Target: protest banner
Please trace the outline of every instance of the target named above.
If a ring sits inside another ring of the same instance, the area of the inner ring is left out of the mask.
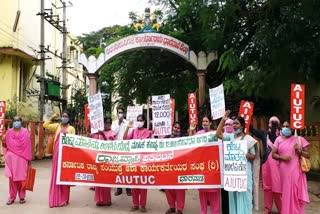
[[[223,183],[224,189],[227,191],[239,191],[237,192],[247,191],[247,161],[246,157],[247,149],[247,145],[246,141],[241,140],[239,141],[224,141],[223,145],[224,145],[224,167],[223,178],[224,176]]]
[[[170,101],[170,107],[171,121],[172,126],[173,125],[175,121],[174,122],[175,114],[175,99],[171,98]]]
[[[249,129],[253,113],[254,105],[254,103],[247,101],[242,100],[240,104],[239,114],[238,115],[244,118],[246,125],[245,123],[245,128],[244,133],[248,134],[249,133]]]
[[[129,121],[133,121],[134,123],[134,127],[136,127],[137,117],[139,115],[143,113],[143,106],[129,106],[127,107],[127,111],[126,120]]]
[[[59,148],[58,167],[57,184],[72,185],[138,188],[155,188],[170,189],[175,188],[179,189],[222,188],[220,166],[222,158],[222,152],[221,143],[213,132],[205,134],[179,138],[147,139],[116,141],[105,141],[69,134],[65,135],[61,135]]]
[[[170,96],[171,95],[167,94],[166,95],[152,96],[152,118],[153,122],[154,136],[159,136],[170,135],[172,131],[171,122],[170,101]]]
[[[4,101],[0,101],[0,136],[2,136],[4,134],[5,130],[5,122],[6,106],[6,102]]]
[[[88,102],[90,114],[88,115],[90,115],[89,120],[90,118],[91,133],[96,133],[101,130],[102,132],[104,129],[103,110],[102,102],[102,98],[100,93],[98,93],[96,94],[88,97]]]
[[[84,105],[85,115],[85,123],[86,129],[87,131],[89,126],[90,122],[89,116],[90,117],[89,105],[87,104]]]
[[[290,124],[290,128],[293,129],[299,129],[301,130],[305,128],[305,86],[301,84],[291,84],[291,103]]]
[[[189,125],[193,124],[191,123],[196,123],[196,124],[198,123],[197,110],[197,100],[196,93],[189,93],[188,96],[188,105],[189,121]]]
[[[217,87],[210,89],[209,90],[210,102],[211,112],[212,118],[213,120],[218,119],[224,116],[225,112],[225,101],[223,84],[222,84]]]

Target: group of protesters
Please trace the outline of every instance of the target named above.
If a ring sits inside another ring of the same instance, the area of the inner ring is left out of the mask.
[[[277,117],[273,116],[269,121],[268,130],[257,130],[250,126],[250,135],[245,133],[245,120],[241,117],[229,118],[230,111],[226,111],[215,131],[212,127],[213,123],[211,116],[207,115],[202,118],[202,130],[197,130],[197,124],[191,124],[188,131],[188,135],[196,135],[214,131],[216,136],[224,141],[243,140],[247,143],[247,192],[228,192],[222,189],[199,189],[200,213],[206,214],[209,205],[211,214],[223,213],[240,214],[251,213],[257,202],[255,198],[255,189],[258,189],[259,181],[255,175],[260,175],[259,168],[262,164],[262,185],[264,192],[264,211],[270,214],[274,201],[279,213],[286,214],[303,214],[305,205],[309,200],[305,173],[301,169],[299,162],[301,156],[309,159],[309,143],[302,137],[295,137],[288,121],[281,122]],[[5,174],[9,179],[9,194],[7,205],[13,204],[18,194],[20,204],[25,203],[26,192],[23,186],[23,182],[26,178],[27,168],[32,158],[32,152],[30,138],[28,131],[22,127],[22,118],[15,115],[13,122],[13,128],[10,128],[2,138],[3,146],[5,150]],[[60,116],[56,114],[44,122],[44,128],[54,132],[54,141],[52,163],[52,170],[49,197],[49,207],[60,207],[68,205],[70,193],[70,185],[56,185],[57,175],[59,146],[60,142],[59,134],[75,134],[75,128],[70,125],[71,115],[66,111]],[[117,108],[117,120],[112,122],[111,117],[104,117],[104,130],[97,133],[88,133],[88,137],[107,141],[114,140],[144,139],[153,137],[153,132],[144,127],[146,122],[143,113],[137,117],[136,128],[133,128],[133,122],[125,121],[125,113],[123,108]],[[168,210],[163,212],[167,214],[174,213],[182,214],[185,206],[186,189],[165,189],[165,193],[168,203]],[[132,197],[132,212],[136,211],[147,212],[147,189],[134,189],[126,189],[126,194]],[[97,206],[111,206],[111,187],[91,187],[95,192],[94,200]],[[164,137],[169,138],[183,137],[180,122],[175,122],[172,127],[172,134]],[[118,188],[114,195],[117,196],[122,194],[122,188]],[[260,149],[264,149],[264,157],[260,157]],[[262,148],[259,147],[258,139],[262,142]],[[54,122],[59,118],[62,122]],[[254,166],[258,162],[259,167]]]

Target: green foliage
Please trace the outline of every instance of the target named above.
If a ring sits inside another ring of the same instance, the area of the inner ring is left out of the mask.
[[[6,119],[13,119],[14,117],[14,116],[18,115],[18,114],[20,111],[20,103],[17,96],[15,96],[11,99],[13,100],[7,100],[6,103]]]

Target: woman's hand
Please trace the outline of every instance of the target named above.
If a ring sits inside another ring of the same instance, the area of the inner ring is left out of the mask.
[[[229,119],[229,116],[231,112],[231,110],[227,110],[222,118],[222,119],[224,122]]]
[[[289,155],[283,155],[285,156],[280,156],[280,160],[285,161],[290,161],[291,160],[291,156]]]
[[[128,125],[126,126],[129,128],[133,128],[134,121],[133,123],[133,121],[129,121]]]
[[[190,126],[190,128],[189,126],[190,131],[195,131],[197,126],[196,122],[193,122]]]
[[[56,113],[53,115],[52,116],[50,119],[53,120],[57,119],[61,116],[60,115]]]

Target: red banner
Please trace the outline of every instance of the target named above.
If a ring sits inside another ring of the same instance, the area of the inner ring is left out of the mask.
[[[244,118],[246,124],[245,125],[245,129],[244,131],[247,135],[249,131],[249,128],[251,121],[253,113],[254,105],[254,103],[247,101],[242,100],[240,104],[240,108],[239,113],[238,115]]]
[[[196,93],[189,93],[188,96],[188,104],[189,120],[189,125],[190,125],[195,122],[196,124],[198,123],[197,110],[197,100]]]
[[[291,104],[290,123],[290,128],[293,129],[299,129],[301,130],[305,128],[305,121],[304,123],[305,115],[305,86],[301,84],[291,84]]]
[[[4,133],[5,131],[4,125],[5,127],[5,120],[6,106],[6,102],[4,101],[0,101],[0,135],[1,137]]]
[[[207,142],[211,139],[217,139],[214,134],[207,134],[180,138],[148,139],[124,141],[104,141],[68,134],[61,137],[60,154],[59,158],[57,183],[60,184],[94,186],[120,187],[143,188],[162,188],[166,189],[175,188],[186,188],[190,189],[209,188],[221,188],[221,174],[220,170],[221,156],[220,157],[221,146],[221,142]]]
[[[171,98],[170,99],[170,108],[171,122],[172,127],[174,123],[175,111],[175,99]]]
[[[85,115],[85,123],[86,129],[87,131],[90,123],[89,112],[89,105],[87,104],[84,105]]]

